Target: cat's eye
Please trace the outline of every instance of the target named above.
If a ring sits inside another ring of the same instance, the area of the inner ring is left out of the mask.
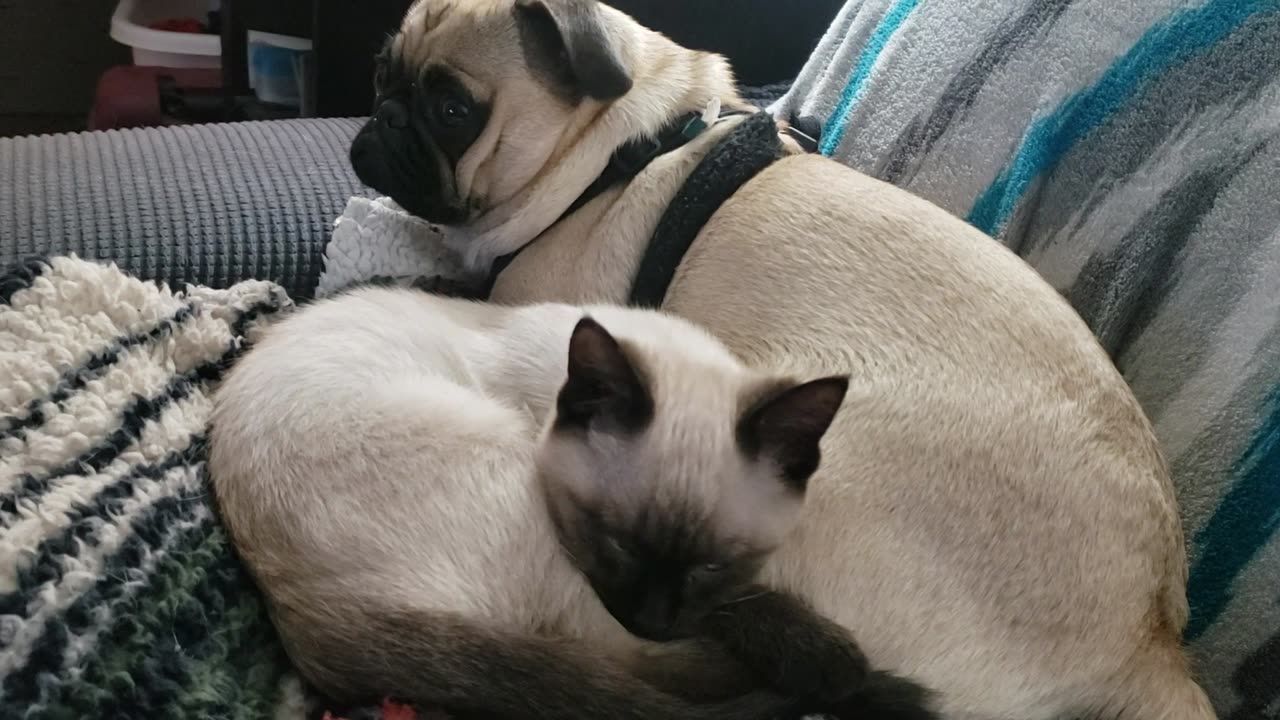
[[[728,568],[728,564],[720,562],[711,562],[697,565],[690,568],[686,577],[686,582],[696,586],[701,586],[709,584],[717,584],[725,577],[723,573]]]
[[[611,536],[607,536],[604,541],[611,551],[620,556],[629,556],[630,552],[622,542],[616,538]]]

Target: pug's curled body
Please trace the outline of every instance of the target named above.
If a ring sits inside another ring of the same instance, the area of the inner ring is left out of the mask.
[[[1077,717],[1206,720],[1215,714],[1190,672],[1179,638],[1187,620],[1185,548],[1171,483],[1151,428],[1136,400],[1089,330],[1059,294],[1006,248],[933,204],[816,155],[791,155],[771,165],[741,187],[702,227],[666,291],[663,309],[705,326],[744,361],[810,376],[853,367],[849,393],[859,411],[841,414],[832,428],[797,529],[767,563],[763,576],[852,631],[875,664],[895,668],[935,690],[942,713],[953,718],[1040,720]],[[425,219],[447,225],[446,238],[479,266],[520,248],[493,284],[491,298],[503,302],[624,302],[657,221],[697,162],[739,121],[728,119],[576,209],[570,207],[625,142],[648,136],[716,97],[726,109],[744,109],[725,63],[713,55],[687,50],[592,0],[418,0],[387,48],[379,78],[379,107],[351,147],[359,177]]]
[[[792,623],[779,631],[828,633],[809,653],[851,693],[864,685],[865,661],[850,638],[820,619],[789,621],[753,583],[762,563],[792,528],[808,477],[818,463],[818,442],[842,402],[846,380],[840,376],[799,383],[748,369],[692,323],[652,312],[606,307],[554,305],[506,308],[405,290],[365,289],[305,309],[270,330],[234,369],[216,395],[209,468],[225,524],[266,595],[289,654],[307,677],[334,699],[360,701],[391,693],[429,706],[506,718],[772,718],[800,704],[756,687],[772,683],[772,649],[759,624]],[[715,609],[729,645],[644,642],[621,627],[600,600],[619,613],[643,612],[655,634],[673,621],[687,632]],[[738,650],[754,642],[725,627],[722,606],[739,599],[733,612],[766,612],[765,620],[742,619],[765,645],[762,665]],[[917,690],[872,672],[864,698],[900,705]],[[922,703],[878,716],[929,717]],[[666,603],[670,583],[684,589],[680,604]],[[856,700],[824,709],[876,709]],[[780,662],[805,665],[799,655]]]

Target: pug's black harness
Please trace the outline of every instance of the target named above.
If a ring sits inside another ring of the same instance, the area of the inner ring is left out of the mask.
[[[758,112],[745,119],[707,153],[687,178],[664,212],[651,235],[630,290],[628,303],[633,306],[655,308],[661,305],[678,267],[700,230],[725,201],[754,176],[783,156],[784,152],[775,119],[765,112]],[[700,113],[690,113],[669,124],[656,138],[633,140],[615,151],[604,171],[575,201],[563,215],[572,214],[604,191],[639,174],[654,159],[683,146],[708,128]],[[490,283],[509,264],[521,250],[496,259],[491,272]],[[809,137],[792,132],[792,136],[808,150]],[[742,113],[725,113],[722,117]]]

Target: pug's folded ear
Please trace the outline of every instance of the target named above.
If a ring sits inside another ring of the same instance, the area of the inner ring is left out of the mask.
[[[604,101],[616,99],[631,89],[632,81],[629,71],[624,67],[615,43],[595,0],[516,0],[515,15],[521,42],[528,64],[557,92],[576,101],[585,96]]]

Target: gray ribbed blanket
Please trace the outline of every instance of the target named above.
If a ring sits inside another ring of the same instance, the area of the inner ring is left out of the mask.
[[[179,287],[188,282],[223,288],[245,279],[273,280],[298,300],[312,297],[322,266],[322,251],[350,197],[369,193],[356,178],[348,162],[349,144],[363,119],[308,119],[174,127],[0,139],[0,274],[16,266],[20,260],[74,253],[84,258],[110,260],[139,277],[162,280]],[[784,93],[785,85],[741,89],[744,98],[763,107]]]
[[[348,164],[348,145],[362,121],[351,119],[318,119],[176,127],[0,139],[0,273],[26,258],[75,253],[85,258],[112,260],[124,270],[144,278],[164,280],[180,287],[188,281],[223,288],[245,278],[272,280],[297,298],[309,297],[319,275],[321,251],[350,196],[365,192]]]

